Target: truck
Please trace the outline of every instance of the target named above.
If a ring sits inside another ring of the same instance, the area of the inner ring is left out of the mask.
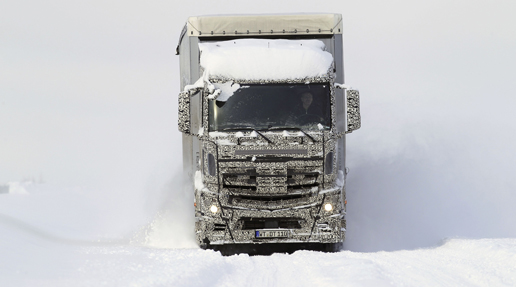
[[[301,249],[336,251],[342,247],[346,230],[346,194],[345,135],[361,127],[359,92],[344,84],[342,24],[342,14],[295,14],[204,16],[189,17],[181,33],[176,52],[180,60],[180,92],[178,96],[178,127],[182,135],[183,187],[186,192],[193,193],[195,218],[195,237],[199,247],[220,250],[223,254],[272,252],[283,251],[290,252]]]

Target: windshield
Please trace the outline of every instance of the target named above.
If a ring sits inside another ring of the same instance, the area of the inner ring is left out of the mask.
[[[252,128],[258,130],[281,127],[290,128],[319,129],[321,124],[323,129],[329,129],[331,125],[330,92],[329,84],[259,84],[243,85],[225,102],[213,100],[209,100],[209,131],[218,131],[243,128]]]

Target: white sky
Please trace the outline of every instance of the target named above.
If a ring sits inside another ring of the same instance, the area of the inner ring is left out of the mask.
[[[159,1],[6,1],[0,5],[0,183],[41,176],[46,182],[70,185],[133,183],[143,185],[165,169],[172,173],[178,169],[181,157],[180,136],[176,125],[179,61],[174,54],[180,32],[188,16],[215,14],[320,12],[343,13],[346,82],[361,91],[363,121],[361,129],[348,137],[348,164],[352,172],[348,179],[348,200],[355,200],[354,208],[382,211],[385,205],[370,205],[371,198],[378,198],[373,192],[383,188],[392,195],[409,200],[429,214],[422,218],[431,222],[433,210],[424,203],[448,199],[439,219],[448,220],[448,206],[464,204],[464,213],[482,219],[475,211],[487,206],[500,218],[516,218],[513,210],[501,203],[514,200],[516,157],[516,121],[512,110],[516,105],[513,85],[516,78],[515,1],[370,1],[202,1],[195,2]],[[399,217],[411,214],[410,205],[383,194],[386,203],[402,205]],[[506,235],[516,234],[515,229],[505,234],[492,225],[482,234]],[[396,239],[393,235],[391,244],[386,242],[385,248],[394,248]],[[474,234],[472,227],[459,234]],[[355,217],[355,221],[364,223],[368,219]],[[416,193],[432,194],[414,198]]]
[[[19,180],[25,177],[39,177],[52,182],[84,183],[117,173],[130,172],[131,166],[140,166],[132,171],[139,174],[159,160],[173,160],[180,136],[176,131],[176,94],[178,90],[178,57],[173,54],[179,33],[188,16],[209,14],[321,12],[338,12],[344,15],[344,38],[347,82],[361,89],[364,99],[364,122],[368,123],[367,105],[406,100],[428,104],[435,101],[435,91],[443,91],[441,101],[462,101],[472,97],[479,99],[489,93],[489,98],[509,97],[511,80],[514,76],[516,58],[512,52],[516,46],[515,22],[512,12],[516,7],[513,1],[433,1],[425,3],[409,1],[357,1],[289,2],[265,1],[257,5],[244,1],[205,1],[189,7],[169,1],[140,2],[104,1],[11,1],[2,4],[0,15],[0,182]],[[366,134],[367,124],[361,133]]]

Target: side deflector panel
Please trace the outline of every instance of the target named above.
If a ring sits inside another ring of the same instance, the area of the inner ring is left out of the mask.
[[[191,128],[190,123],[190,96],[189,92],[181,92],[178,97],[178,127],[179,131],[185,134],[190,134],[191,130],[189,129]]]

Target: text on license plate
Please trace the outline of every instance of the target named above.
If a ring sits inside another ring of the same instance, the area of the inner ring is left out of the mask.
[[[272,238],[285,237],[289,237],[290,231],[291,230],[256,230],[255,233],[255,237],[258,238]]]

